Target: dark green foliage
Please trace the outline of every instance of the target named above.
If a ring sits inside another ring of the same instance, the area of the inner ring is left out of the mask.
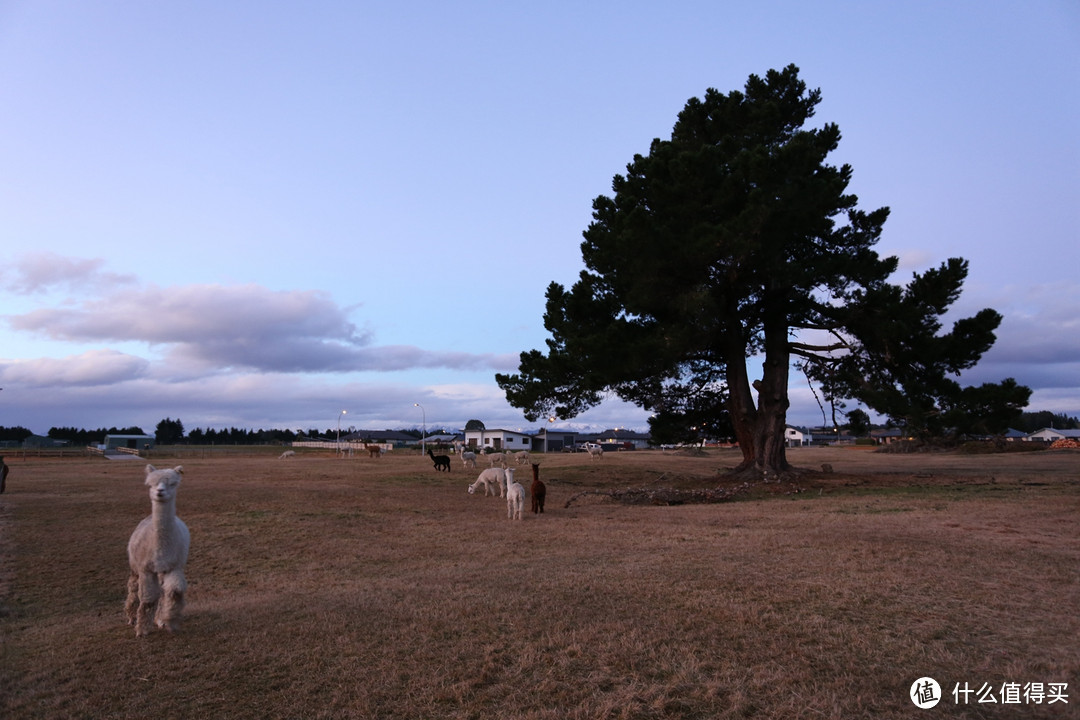
[[[854,398],[888,417],[892,423],[921,438],[1004,432],[1026,405],[1031,391],[1010,378],[1000,383],[963,388],[954,378],[973,366],[992,345],[1002,316],[992,309],[984,309],[973,316],[955,321],[949,332],[943,332],[941,318],[959,296],[968,268],[967,260],[953,257],[938,267],[914,276],[906,287],[885,284],[852,296],[839,315],[843,326],[836,331],[846,338],[844,352],[837,356],[819,356],[806,359],[807,374],[821,382],[829,399]]]
[[[182,422],[178,419],[165,418],[157,424],[155,435],[155,440],[158,445],[167,445],[176,444],[182,442],[184,438],[184,428]]]
[[[6,427],[0,426],[0,441],[5,442],[10,442],[21,443],[27,438],[33,435],[33,432],[26,428],[20,426],[10,427]]]
[[[67,441],[73,445],[95,445],[103,443],[106,435],[145,435],[143,429],[135,426],[120,429],[113,427],[107,429],[101,428],[94,430],[85,430],[72,427],[52,428],[48,431],[48,438]]]
[[[846,414],[848,422],[847,429],[852,436],[857,438],[862,437],[868,434],[871,428],[871,423],[869,415],[863,410],[857,408],[850,411]]]
[[[287,443],[297,439],[297,434],[290,430],[251,430],[239,428],[233,428],[217,430],[210,428],[204,429],[196,428],[187,434],[187,443],[195,445],[261,445]],[[308,432],[313,438],[318,436],[318,431],[312,430]],[[333,436],[334,431],[329,431],[329,436]]]
[[[1039,411],[1037,412],[1024,412],[1016,421],[1014,428],[1029,433],[1045,428],[1068,429],[1080,429],[1080,419],[1068,416],[1063,413],[1054,413],[1050,411]]]
[[[682,403],[678,405],[670,404],[658,409],[649,419],[650,435],[654,444],[688,444],[701,442],[707,440],[730,442],[735,439],[735,430],[728,414],[723,405],[723,394],[716,388],[702,388],[699,392],[682,395]]]

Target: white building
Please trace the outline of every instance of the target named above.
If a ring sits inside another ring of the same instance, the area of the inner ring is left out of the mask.
[[[1051,443],[1060,439],[1071,439],[1080,440],[1080,430],[1074,429],[1066,429],[1044,428],[1040,430],[1032,433],[1027,436],[1027,440],[1033,440]]]
[[[465,445],[471,449],[494,452],[532,450],[532,436],[519,432],[500,429],[484,429],[482,430],[465,430]]]
[[[787,426],[785,432],[785,442],[788,447],[797,447],[811,444],[813,439],[811,433],[806,429]]]

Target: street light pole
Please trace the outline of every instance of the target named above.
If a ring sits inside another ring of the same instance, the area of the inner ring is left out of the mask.
[[[340,439],[340,435],[341,417],[346,414],[347,414],[347,410],[341,410],[339,414],[338,413],[337,424],[336,449],[339,455],[341,454]]]
[[[426,413],[424,410],[423,406],[418,403],[414,403],[414,406],[420,408],[422,412],[423,429],[422,430],[422,454],[426,454]]]

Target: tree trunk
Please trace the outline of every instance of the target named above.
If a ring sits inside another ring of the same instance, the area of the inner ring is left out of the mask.
[[[743,459],[734,472],[738,473],[753,468],[755,464],[757,441],[755,430],[758,414],[746,369],[745,354],[745,346],[733,347],[729,345],[727,356],[727,376],[728,394],[727,405],[729,414]]]
[[[787,395],[790,359],[786,334],[767,331],[762,379],[751,382],[746,372],[745,347],[728,355],[728,408],[743,457],[742,461],[733,473],[748,473],[757,478],[775,480],[791,468],[786,459],[786,413],[790,403]],[[753,395],[754,389],[758,394],[756,406]]]
[[[768,479],[777,479],[779,475],[791,469],[786,459],[786,414],[790,404],[788,396],[790,361],[786,322],[765,323],[765,359],[763,363],[763,376],[758,386],[759,391],[757,433],[759,439],[755,459],[756,468]]]

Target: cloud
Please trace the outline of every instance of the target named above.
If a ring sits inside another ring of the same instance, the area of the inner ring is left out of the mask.
[[[59,359],[46,358],[0,362],[0,376],[5,384],[14,383],[30,387],[81,386],[109,385],[145,376],[150,363],[142,358],[111,350],[93,350],[82,354]]]
[[[75,306],[41,308],[5,318],[12,330],[38,334],[54,340],[85,343],[140,342],[165,348],[165,356],[179,373],[237,370],[297,373],[316,372],[397,371],[413,368],[484,369],[503,370],[517,366],[515,356],[432,351],[405,345],[374,347],[372,333],[360,331],[348,317],[348,311],[334,303],[328,294],[320,291],[275,291],[253,284],[235,286],[197,285],[127,289],[85,300]]]
[[[101,290],[135,283],[135,276],[102,271],[105,260],[99,258],[91,259],[68,258],[47,252],[24,254],[14,260],[6,269],[0,270],[0,286],[10,292],[22,295],[45,292],[57,287],[69,290]]]
[[[912,273],[919,272],[924,272],[932,266],[937,266],[933,254],[924,249],[901,249],[893,253],[885,252],[883,254],[896,256],[898,260],[897,274],[903,276],[899,278],[893,278],[892,281],[901,284],[906,284]]]
[[[1020,383],[1033,388],[1075,388],[1080,374],[1080,323],[1073,310],[1080,301],[1080,289],[1063,283],[1050,283],[1023,287],[1015,286],[990,289],[978,289],[962,298],[959,315],[969,316],[983,307],[992,307],[1004,316],[996,334],[996,341],[977,366],[963,376],[966,383],[996,382],[1006,377],[1013,377]]]

